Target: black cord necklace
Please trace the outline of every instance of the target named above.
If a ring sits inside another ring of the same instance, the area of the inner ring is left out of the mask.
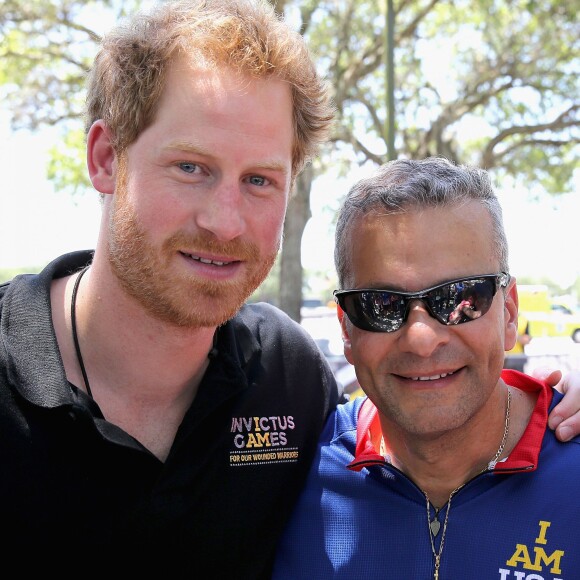
[[[92,393],[87,375],[82,356],[77,333],[76,320],[76,302],[77,294],[80,282],[83,275],[88,270],[89,266],[87,266],[81,270],[76,279],[73,289],[71,300],[71,317],[72,335],[78,361],[83,377],[87,393],[92,399]]]
[[[81,279],[90,266],[86,266],[79,273],[75,281],[71,299],[71,317],[72,335],[78,362],[84,381],[87,393],[91,398],[93,397],[83,359],[77,334],[76,317],[76,302],[77,294]],[[215,359],[218,355],[217,343],[219,326],[214,333],[212,347],[208,354],[208,359]]]

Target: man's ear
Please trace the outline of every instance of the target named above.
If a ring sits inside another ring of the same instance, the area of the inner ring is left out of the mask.
[[[91,127],[87,136],[87,165],[90,179],[95,189],[103,194],[112,194],[115,190],[115,177],[116,155],[111,140],[110,132],[103,120],[97,120]]]
[[[340,323],[345,357],[350,364],[354,364],[352,354],[352,345],[350,337],[348,330],[348,322],[347,317],[341,307],[338,304],[337,309],[337,314],[339,322]]]
[[[506,290],[504,307],[505,319],[505,327],[504,348],[506,351],[511,349],[515,344],[517,339],[519,302],[515,277],[512,277]]]

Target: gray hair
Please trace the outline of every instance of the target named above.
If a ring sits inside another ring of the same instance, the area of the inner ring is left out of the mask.
[[[454,206],[473,200],[480,202],[487,209],[492,221],[494,247],[499,263],[501,271],[508,272],[508,246],[504,228],[502,210],[487,171],[479,168],[462,165],[456,165],[443,157],[432,157],[421,160],[413,160],[401,159],[388,162],[381,166],[373,176],[358,181],[350,190],[339,212],[335,236],[334,258],[340,288],[344,288],[351,270],[349,237],[351,227],[356,218],[377,210],[387,214],[403,213],[409,209],[433,208]]]

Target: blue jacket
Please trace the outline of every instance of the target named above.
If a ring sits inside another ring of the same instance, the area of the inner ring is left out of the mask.
[[[274,579],[434,580],[434,556],[430,542],[425,495],[408,477],[385,461],[372,442],[380,439],[380,426],[376,409],[368,398],[359,398],[338,408],[327,423],[305,488],[279,546]],[[524,434],[508,458],[491,471],[478,475],[453,496],[439,572],[439,580],[580,580],[580,438],[568,444],[561,444],[547,425],[548,410],[562,397],[548,386],[515,371],[504,371],[502,377],[509,385],[538,393],[536,407]],[[443,506],[438,515],[442,530],[446,511]],[[442,533],[435,535],[435,550],[438,551]]]

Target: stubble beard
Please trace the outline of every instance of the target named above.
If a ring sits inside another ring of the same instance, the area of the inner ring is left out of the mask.
[[[137,301],[148,314],[161,321],[182,328],[217,327],[232,318],[249,297],[264,280],[274,265],[280,244],[269,255],[261,255],[256,245],[235,240],[227,243],[219,243],[209,234],[201,233],[195,236],[180,232],[165,241],[159,250],[148,240],[147,231],[139,222],[128,198],[126,169],[121,162],[109,228],[110,239],[108,249],[111,268],[125,292]],[[169,267],[179,258],[179,248],[216,254],[234,255],[245,263],[246,276],[234,281],[213,281],[197,278],[192,274],[176,275]]]

